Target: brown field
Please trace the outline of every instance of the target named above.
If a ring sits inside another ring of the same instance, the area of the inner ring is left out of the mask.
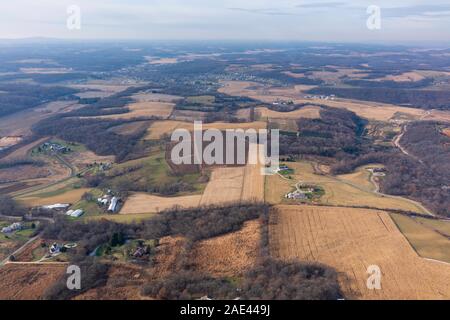
[[[228,168],[218,168],[213,170],[210,180],[205,189],[200,202],[201,205],[210,205],[230,203],[240,201],[244,183],[244,174],[245,170],[244,167],[232,167]]]
[[[8,136],[0,138],[0,148],[3,148],[12,146],[17,144],[21,142],[19,141],[22,141],[22,137],[18,136]]]
[[[70,72],[73,70],[70,68],[60,68],[56,67],[52,68],[48,67],[50,68],[20,68],[20,70],[22,73],[29,74],[65,74]]]
[[[178,196],[176,197],[163,197],[142,193],[135,193],[130,196],[125,203],[120,212],[120,214],[129,214],[152,213],[158,212],[176,207],[187,208],[196,207],[200,204],[201,195]]]
[[[389,75],[382,78],[376,79],[379,81],[386,81],[405,82],[414,82],[419,81],[425,79],[425,76],[424,76],[418,72],[405,72],[405,73],[398,75]]]
[[[423,120],[433,120],[438,121],[449,122],[450,124],[450,111],[434,110],[432,110],[428,112],[423,116],[420,118]]]
[[[44,166],[40,167],[31,165],[21,165],[15,166],[10,168],[0,169],[0,183],[16,182],[22,180],[34,179],[47,177],[52,174],[49,169]]]
[[[2,162],[11,161],[18,159],[21,159],[26,158],[31,150],[48,140],[49,138],[45,137],[37,140],[21,147],[15,150],[11,153],[9,154],[5,157],[1,159]]]
[[[258,251],[261,238],[260,221],[254,220],[245,223],[242,229],[238,231],[224,235],[200,241],[195,244],[190,258],[194,269],[216,276],[234,276],[239,275],[251,268],[255,264],[259,251]]]
[[[140,102],[152,102],[150,101],[157,102],[174,102],[178,100],[183,99],[183,97],[174,95],[163,94],[159,93],[138,93],[133,95],[132,96],[132,97],[135,101]]]
[[[213,205],[222,204],[245,201],[264,201],[264,176],[260,173],[261,167],[259,164],[247,164],[246,166],[238,167],[217,168],[213,170],[210,180],[206,187],[201,199],[200,205]]]
[[[179,62],[178,59],[179,58],[162,58],[150,57],[146,57],[149,63],[152,64],[174,64]]]
[[[159,102],[137,102],[126,106],[131,110],[127,113],[119,114],[115,114],[102,116],[88,117],[81,117],[84,118],[89,118],[112,119],[130,119],[142,117],[151,117],[168,118],[171,114],[175,104],[171,103]]]
[[[41,298],[45,291],[47,289],[58,279],[62,276],[66,268],[64,265],[52,265],[48,264],[30,265],[8,264],[0,268],[0,300],[6,299],[23,300],[36,300]]]
[[[306,206],[278,206],[272,217],[272,222],[269,227],[271,253],[276,257],[289,260],[296,259],[323,263],[332,267],[338,271],[340,284],[347,299],[450,299],[450,265],[429,261],[419,257],[399,231],[388,214],[383,211],[360,209]],[[366,282],[368,278],[367,269],[371,265],[378,265],[382,271],[381,290],[367,290]]]
[[[149,127],[147,136],[144,138],[150,140],[155,139],[159,139],[165,134],[172,134],[173,131],[177,129],[186,129],[190,131],[194,130],[194,122],[188,122],[169,120],[164,121],[156,121]],[[261,121],[257,122],[239,123],[226,123],[222,122],[206,123],[202,126],[203,130],[212,129],[224,130],[229,129],[257,129],[266,129],[266,123]]]
[[[75,300],[138,300],[145,299],[147,298],[140,295],[140,287],[146,280],[148,278],[146,272],[141,267],[131,264],[115,263],[110,266],[108,273],[108,279],[105,285],[97,288],[91,289],[73,298]],[[115,285],[119,282],[124,284],[122,285]]]
[[[105,82],[99,81],[97,82],[93,82],[85,84],[81,84],[71,85],[67,86],[75,89],[82,90],[87,94],[86,98],[89,97],[107,97],[125,90],[130,87],[126,85],[110,84]]]
[[[450,137],[450,128],[447,128],[443,130],[443,132],[446,136]]]
[[[59,203],[64,203],[73,204],[79,201],[84,193],[91,191],[89,188],[80,188],[78,189],[74,189],[69,191],[54,195],[47,196],[45,193],[41,194],[36,194],[36,195],[19,198],[19,200],[29,206],[38,206],[49,205]]]
[[[242,108],[244,109],[240,109],[235,112],[235,116],[239,119],[246,121],[250,121],[251,119],[251,108]]]
[[[316,119],[320,118],[320,107],[314,106],[305,106],[300,109],[294,111],[288,112],[279,112],[271,110],[266,107],[259,107],[255,109],[256,114],[262,119],[294,119],[305,118]]]
[[[172,120],[183,121],[192,122],[197,120],[198,121],[204,120],[207,114],[206,112],[197,111],[183,110],[174,110],[170,118]]]

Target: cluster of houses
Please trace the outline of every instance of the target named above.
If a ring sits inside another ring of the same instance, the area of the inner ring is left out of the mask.
[[[108,195],[103,195],[103,196],[97,199],[98,204],[101,206],[107,207],[107,211],[111,213],[115,213],[118,209],[118,205],[120,201],[120,198],[107,194]]]
[[[306,200],[308,199],[308,195],[311,195],[314,191],[314,189],[309,187],[306,188],[298,189],[285,195],[285,198],[289,199],[300,200]]]
[[[52,255],[56,255],[68,249],[71,249],[76,247],[77,245],[76,243],[70,244],[64,244],[66,245],[59,244],[55,242],[49,248],[49,253]]]
[[[49,142],[45,142],[40,148],[41,150],[50,151],[61,153],[67,153],[71,151],[71,149],[65,146],[61,145],[57,143]]]
[[[336,96],[333,94],[329,95],[305,95],[304,97],[305,99],[309,99],[318,100],[316,99],[323,100],[335,100]]]
[[[22,229],[23,227],[21,223],[15,222],[17,223],[14,223],[9,226],[2,228],[1,232],[5,234],[7,233],[11,233]]]
[[[272,105],[276,106],[281,105],[292,105],[295,103],[291,100],[288,100],[288,101],[277,99],[276,101],[272,102]]]

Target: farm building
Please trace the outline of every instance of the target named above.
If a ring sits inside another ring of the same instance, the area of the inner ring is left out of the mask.
[[[48,205],[42,206],[43,209],[51,210],[66,209],[71,206],[69,205],[71,204],[64,204],[56,203],[58,204]]]
[[[79,217],[84,214],[84,211],[82,209],[79,209],[75,210],[70,210],[66,212],[66,215],[77,218],[78,217]]]
[[[10,225],[10,226],[2,228],[1,232],[4,233],[11,233],[15,231],[20,230],[22,229],[22,225],[19,223],[14,223]]]
[[[110,204],[108,208],[108,211],[111,212],[115,212],[117,210],[117,206],[120,199],[116,197],[113,197],[111,200]]]

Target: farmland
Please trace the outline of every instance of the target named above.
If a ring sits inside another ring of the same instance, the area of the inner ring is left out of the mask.
[[[201,197],[201,195],[180,196],[170,197],[164,197],[141,193],[137,193],[130,196],[127,200],[120,213],[126,215],[130,214],[145,213],[155,213],[166,210],[171,209],[175,207],[185,208],[198,207]]]
[[[171,114],[174,107],[174,103],[164,102],[136,102],[126,106],[130,111],[126,113],[107,115],[103,116],[96,116],[92,118],[101,119],[112,119],[116,120],[119,119],[123,119],[127,120],[142,117],[149,117],[168,118]]]
[[[180,129],[185,129],[190,131],[194,131],[194,124],[191,122],[168,120],[163,121],[156,121],[152,123],[148,130],[148,133],[145,138],[151,140],[156,139],[160,139],[164,135],[171,135],[175,130]],[[226,123],[222,122],[206,123],[202,124],[202,130],[213,129],[221,130],[232,129],[253,129],[257,130],[266,128],[266,123],[262,121],[257,122],[241,123]]]
[[[396,209],[424,213],[422,208],[411,201],[398,197],[387,196],[380,194],[375,194],[372,190],[371,184],[364,178],[369,176],[363,171],[356,172],[355,174],[346,175],[341,178],[315,173],[313,165],[308,162],[304,161],[288,164],[296,171],[292,176],[294,181],[285,180],[278,176],[269,177],[268,183],[266,189],[271,203],[283,203],[285,193],[292,189],[292,185],[297,181],[308,184],[314,184],[320,186],[324,189],[325,193],[319,200],[319,204],[339,206],[365,206],[383,209]]]
[[[448,299],[450,295],[450,266],[435,262],[425,260],[417,255],[404,237],[399,231],[387,213],[375,210],[305,206],[278,206],[273,217],[273,223],[270,227],[271,253],[283,259],[299,259],[309,261],[318,261],[332,266],[338,270],[341,285],[347,298],[352,299]],[[382,271],[381,290],[370,290],[366,287],[367,269],[371,265],[378,265]]]
[[[64,265],[51,265],[47,264],[43,265],[27,265],[9,264],[0,268],[0,299],[19,299],[23,300],[40,299],[44,293],[46,289],[50,287],[58,278],[62,276],[66,269]]]

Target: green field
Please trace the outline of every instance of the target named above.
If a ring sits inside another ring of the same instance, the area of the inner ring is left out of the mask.
[[[206,182],[199,182],[201,175],[200,173],[173,174],[164,157],[164,152],[159,152],[146,158],[138,160],[134,160],[114,166],[112,170],[108,171],[106,177],[108,181],[107,184],[114,190],[125,190],[142,191],[157,194],[163,193],[163,189],[176,185],[183,185],[189,188],[184,190],[173,193],[179,195],[198,193],[202,193],[206,186]]]
[[[421,257],[438,260],[450,263],[450,240],[446,237],[436,232],[435,229],[441,228],[445,229],[449,227],[447,222],[422,218],[419,219],[397,214],[390,214],[393,220],[415,250]],[[436,228],[431,228],[430,226],[434,226]]]

